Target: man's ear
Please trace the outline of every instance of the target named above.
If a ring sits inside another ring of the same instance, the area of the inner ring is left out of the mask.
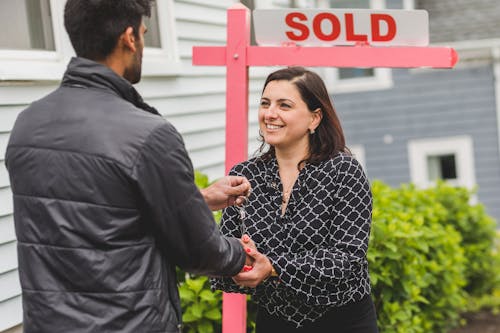
[[[135,42],[136,37],[134,34],[133,28],[132,27],[128,27],[122,34],[120,37],[124,47],[130,49],[130,51],[134,52],[136,51],[136,47]]]

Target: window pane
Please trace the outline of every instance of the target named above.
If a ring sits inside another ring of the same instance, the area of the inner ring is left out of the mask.
[[[144,22],[148,30],[144,37],[145,39],[145,47],[162,48],[160,36],[160,32],[158,20],[158,12],[156,2],[153,3],[151,10],[151,18],[145,17]]]
[[[439,179],[448,180],[452,180],[457,179],[457,174],[455,158],[455,154],[449,154],[447,155],[442,155],[428,156],[427,161],[430,181],[435,181]]]
[[[313,8],[317,5],[315,0],[273,0],[272,3],[274,7],[279,8]]]
[[[370,0],[330,0],[330,7],[333,8],[370,8]]]
[[[33,49],[48,50],[55,50],[50,5],[50,0],[0,0],[0,31],[3,31],[0,35],[0,49],[12,49],[29,50]]]
[[[345,79],[360,78],[373,77],[374,75],[374,69],[370,68],[339,68],[339,79]]]

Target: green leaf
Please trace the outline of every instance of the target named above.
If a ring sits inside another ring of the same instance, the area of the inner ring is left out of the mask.
[[[198,332],[201,333],[212,333],[214,332],[213,327],[211,323],[207,321],[202,321],[198,326]]]
[[[199,294],[202,289],[203,289],[204,285],[208,279],[207,277],[201,276],[199,277],[194,278],[190,279],[187,279],[185,282],[191,290],[192,290],[197,294]]]
[[[216,321],[221,320],[222,318],[221,310],[218,308],[214,308],[209,310],[204,313],[204,317]]]
[[[193,303],[190,308],[192,314],[195,318],[200,319],[203,317],[204,307],[199,303]]]
[[[216,295],[212,292],[208,290],[202,290],[199,295],[200,298],[205,301],[210,302],[217,301],[217,299]]]
[[[196,317],[192,312],[192,308],[188,308],[183,314],[182,318],[184,323],[189,323],[197,321],[199,318]]]
[[[179,293],[182,301],[191,302],[195,300],[196,296],[196,294],[191,290],[186,287],[188,286],[182,285],[181,286],[179,289]]]

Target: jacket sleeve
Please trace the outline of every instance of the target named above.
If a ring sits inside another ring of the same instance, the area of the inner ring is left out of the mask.
[[[366,256],[368,245],[371,222],[372,196],[370,187],[361,167],[357,161],[349,157],[343,157],[336,174],[333,194],[334,204],[332,212],[332,227],[330,231],[331,239],[329,245],[298,253],[289,253],[277,256],[270,256],[269,258],[279,275],[280,280],[286,287],[291,288],[307,304],[335,305],[348,298],[349,293],[353,293],[353,283],[360,289],[362,283],[359,279],[361,270],[367,270]]]
[[[180,135],[170,123],[166,122],[153,130],[142,147],[132,172],[138,187],[140,195],[139,199],[142,215],[154,234],[156,242],[170,262],[174,263],[183,269],[192,273],[222,276],[234,276],[241,270],[245,261],[245,253],[238,239],[221,235],[211,212],[194,182],[194,172]]]

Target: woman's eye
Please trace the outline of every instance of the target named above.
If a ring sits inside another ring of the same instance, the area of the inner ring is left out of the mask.
[[[280,104],[281,108],[284,108],[287,109],[292,107],[290,105],[285,103],[282,103]]]
[[[261,101],[260,104],[260,106],[264,107],[269,105],[270,104],[266,101]]]

